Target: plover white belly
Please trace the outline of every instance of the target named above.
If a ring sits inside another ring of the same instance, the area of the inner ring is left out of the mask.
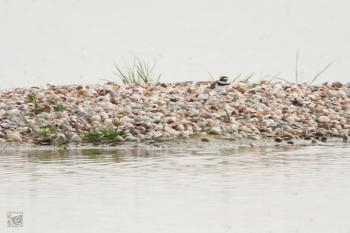
[[[225,76],[223,76],[219,78],[219,80],[214,82],[211,86],[212,89],[214,89],[219,92],[225,92],[227,88],[230,83],[228,82],[228,78]]]

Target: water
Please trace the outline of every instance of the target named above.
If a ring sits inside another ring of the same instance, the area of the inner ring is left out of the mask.
[[[17,232],[121,232],[125,233],[132,232],[301,232],[350,232],[350,201],[350,145],[335,144],[328,146],[321,146],[285,148],[272,147],[247,149],[234,149],[204,148],[200,147],[146,150],[136,146],[129,150],[105,150],[99,149],[60,151],[2,151],[0,157],[0,232],[14,232],[13,228],[6,228],[6,210],[24,211],[24,228],[16,228]]]
[[[150,62],[158,61],[157,71],[163,74],[162,81],[203,80],[210,80],[209,71],[213,76],[226,75],[232,78],[241,72],[245,75],[255,72],[253,80],[258,80],[266,75],[275,75],[281,72],[280,77],[294,81],[296,50],[300,51],[299,80],[308,82],[324,67],[331,61],[335,61],[334,65],[318,79],[319,83],[331,80],[349,81],[350,65],[350,29],[350,17],[348,12],[350,1],[346,0],[270,0],[266,1],[256,0],[235,1],[229,0],[208,0],[204,1],[192,0],[150,0],[146,1],[136,0],[123,1],[117,0],[84,1],[80,0],[0,0],[0,88],[51,84],[88,83],[102,82],[102,79],[116,80],[113,70],[113,60],[122,66],[124,58],[127,63],[131,63],[133,53]]]

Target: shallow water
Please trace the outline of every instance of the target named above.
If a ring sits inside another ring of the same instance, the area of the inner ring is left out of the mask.
[[[289,148],[278,147],[230,149],[210,149],[201,147],[145,150],[136,146],[129,150],[104,150],[100,149],[57,151],[2,151],[0,158],[0,232],[15,232],[6,226],[6,211],[24,211],[24,226],[15,230],[21,232],[186,232],[350,232],[350,145],[334,144],[329,146],[290,147]]]

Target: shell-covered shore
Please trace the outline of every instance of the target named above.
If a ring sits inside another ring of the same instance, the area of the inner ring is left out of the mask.
[[[18,88],[0,91],[0,143],[8,142],[46,144],[84,143],[92,142],[97,143],[109,143],[133,141],[156,141],[166,139],[200,137],[203,141],[208,140],[209,135],[232,140],[246,138],[255,140],[271,138],[279,142],[285,141],[291,144],[297,139],[312,140],[315,144],[319,140],[325,141],[330,137],[339,137],[346,141],[350,133],[350,85],[336,82],[313,86],[306,84],[283,83],[267,81],[256,83],[237,82],[230,85],[225,92],[218,92],[210,88],[210,82],[189,82],[174,83],[152,83],[137,85],[124,86],[113,83],[90,85],[74,85],[58,86],[48,85],[44,87]]]

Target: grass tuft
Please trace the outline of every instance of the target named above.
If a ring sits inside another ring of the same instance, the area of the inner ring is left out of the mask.
[[[309,84],[310,85],[314,83],[322,73],[323,73],[334,64],[334,61],[332,61],[328,64],[321,70],[316,74]]]
[[[49,126],[35,126],[29,125],[28,127],[32,130],[33,140],[35,144],[48,145],[56,144],[54,142],[55,135],[56,136],[58,131],[57,128]]]
[[[114,72],[124,85],[137,84],[149,83],[154,82],[159,82],[160,78],[161,78],[161,74],[155,75],[154,73],[154,69],[156,65],[156,62],[152,65],[151,65],[143,60],[137,57],[135,57],[132,64],[130,65],[126,65],[124,69],[122,69],[119,65],[115,64],[114,65],[116,69],[116,71]]]
[[[88,132],[83,135],[83,140],[87,142],[94,143],[102,141],[103,135],[101,131],[95,130],[93,130]]]

